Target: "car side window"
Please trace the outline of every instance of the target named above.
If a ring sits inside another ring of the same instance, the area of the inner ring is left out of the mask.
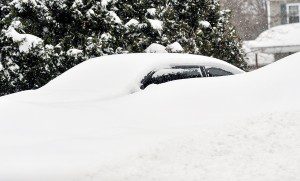
[[[222,76],[233,75],[233,73],[229,72],[219,68],[211,67],[210,68],[206,68],[207,72],[210,78],[211,77],[215,77]]]
[[[204,66],[174,66],[172,67],[159,69],[155,71],[150,72],[142,81],[141,84],[141,89],[145,89],[148,86],[152,84],[160,84],[176,80],[184,79],[197,78],[204,77],[208,77],[208,74]]]

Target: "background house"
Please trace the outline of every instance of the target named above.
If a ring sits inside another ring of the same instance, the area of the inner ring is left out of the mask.
[[[248,59],[248,64],[251,69],[258,68],[297,52],[300,52],[300,0],[268,0],[267,3],[268,21],[268,25],[269,29],[260,34],[255,40],[251,41],[247,41],[244,43],[245,49]]]
[[[298,23],[300,22],[300,0],[267,0],[268,21],[269,28],[276,26],[285,24]]]

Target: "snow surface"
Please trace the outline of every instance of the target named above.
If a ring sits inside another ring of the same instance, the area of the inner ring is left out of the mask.
[[[118,24],[122,24],[122,21],[115,12],[111,11],[108,12],[110,16],[111,16],[113,21]]]
[[[148,47],[146,48],[145,53],[169,53],[166,51],[166,47],[160,44],[154,43],[153,43]]]
[[[148,12],[151,16],[155,16],[156,12],[156,9],[154,8],[149,8],[148,10],[147,8],[147,14]]]
[[[246,55],[246,59],[245,60],[248,66],[255,66],[256,64],[256,52],[258,55],[258,64],[261,66],[267,65],[273,63],[275,60],[275,58],[273,54],[268,54],[255,51],[251,50],[251,41],[244,41],[243,44],[243,49]]]
[[[10,27],[6,30],[4,30],[5,35],[10,38],[12,38],[14,42],[20,43],[19,48],[20,52],[23,52],[28,53],[30,49],[36,47],[38,45],[43,43],[43,40],[38,37],[35,36],[30,34],[21,34],[16,31],[13,27]]]
[[[105,7],[113,0],[101,0],[101,5]]]
[[[20,10],[22,10],[22,6],[19,4],[25,3],[26,4],[30,4],[34,6],[37,6],[37,4],[36,0],[14,0],[9,3],[9,4],[14,6],[16,8]]]
[[[163,29],[163,22],[159,20],[155,19],[148,19],[148,20],[151,25],[151,27],[159,32],[161,32]]]
[[[211,24],[207,21],[200,21],[200,23],[203,27],[207,28],[211,26]]]
[[[69,49],[67,52],[67,55],[72,56],[78,56],[76,55],[81,54],[84,52],[82,50],[71,48],[73,49]]]
[[[184,52],[184,50],[182,46],[177,42],[175,42],[171,44],[166,47],[162,45],[157,43],[153,43],[148,47],[147,48],[145,51],[145,53],[169,53],[167,52],[175,53],[179,53]]]
[[[166,75],[175,74],[187,72],[189,72],[189,70],[185,69],[161,69],[163,70],[158,70],[158,71],[154,73],[152,77],[154,77],[154,78]],[[194,69],[194,71],[197,71],[200,75],[201,73],[201,71],[199,67],[198,69]]]
[[[179,53],[184,51],[183,47],[177,42],[175,42],[171,44],[166,47],[166,50],[170,50],[168,51],[175,53]]]
[[[300,23],[296,23],[294,24],[290,24],[278,26],[272,28],[266,31],[259,35],[259,36],[256,40],[251,42],[251,46],[254,47],[269,47],[288,46],[296,46],[300,45]]]
[[[72,4],[71,8],[76,8],[82,6],[83,6],[83,4],[82,0],[74,0],[73,4]]]
[[[181,80],[150,87],[136,93],[107,100],[90,99],[91,94],[97,97],[98,90],[93,88],[98,84],[96,77],[102,79],[101,69],[95,71],[101,63],[95,59],[86,62],[63,75],[58,79],[63,79],[69,75],[79,74],[65,84],[69,91],[47,92],[42,90],[28,91],[0,98],[0,180],[11,181],[42,181],[129,180],[167,180],[244,181],[264,181],[268,180],[295,181],[300,179],[300,109],[299,62],[300,54],[295,54],[273,64],[249,73],[223,77],[198,79]],[[58,102],[73,92],[77,92],[74,96],[81,97],[82,101],[66,102]],[[74,90],[73,84],[83,84],[81,91]],[[79,77],[91,75],[93,79],[87,82]],[[107,80],[114,81],[108,75]],[[59,85],[52,84],[53,89]]]
[[[111,39],[112,37],[110,33],[104,33],[101,35],[101,39],[105,41],[107,41]]]
[[[130,21],[125,24],[125,27],[133,26],[137,26],[139,23],[139,21],[135,19],[131,19]]]
[[[88,18],[90,18],[95,15],[95,13],[93,9],[89,9],[86,14]]]

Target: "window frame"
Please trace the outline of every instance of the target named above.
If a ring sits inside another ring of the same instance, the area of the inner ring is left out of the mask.
[[[300,3],[289,3],[287,4],[286,4],[287,18],[287,24],[293,24],[291,23],[290,22],[290,11],[289,7],[294,6],[298,6],[298,11],[299,15],[298,13],[299,18],[299,22],[296,23],[300,23]]]
[[[233,75],[235,74],[231,72],[223,69],[224,68],[214,67],[206,67],[206,72],[207,72],[209,77],[213,77],[228,76]],[[211,75],[213,74],[209,71],[212,69],[214,69],[220,71],[227,74],[224,75]]]
[[[170,65],[172,66],[168,66],[155,69],[149,72],[140,82],[141,84],[140,89],[143,90],[149,86],[148,82],[152,77],[154,74],[160,70],[167,69],[190,69],[199,68],[201,72],[200,71],[201,77],[197,77],[200,78],[209,77],[205,66],[201,65]],[[177,80],[183,80],[181,79],[173,79],[175,80],[167,81],[168,82],[169,82]],[[188,78],[183,78],[186,79],[190,79]],[[163,83],[159,83],[162,84],[164,84]],[[196,76],[195,78],[197,78]],[[167,82],[163,82],[165,83]]]

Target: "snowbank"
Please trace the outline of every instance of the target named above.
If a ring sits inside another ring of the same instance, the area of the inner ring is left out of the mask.
[[[25,92],[0,98],[0,180],[26,181],[51,180],[83,180],[181,180],[230,181],[276,180],[287,181],[300,179],[299,167],[300,153],[299,147],[300,91],[299,81],[300,77],[300,54],[296,54],[253,72],[231,76],[214,78],[182,80],[149,87],[144,91],[129,95],[107,100],[87,99],[85,93],[97,95],[98,91],[90,91],[87,87],[94,87],[97,83],[96,78],[87,83],[79,79],[83,75],[88,74],[92,77],[97,77],[102,71],[95,71],[96,59],[82,64],[78,76],[65,84],[82,83],[82,91],[77,92],[76,96],[81,96],[84,100],[75,102],[52,102],[53,96],[58,100],[77,90],[62,91],[58,93],[52,92],[44,94],[42,90]],[[108,82],[112,78],[107,76]]]

